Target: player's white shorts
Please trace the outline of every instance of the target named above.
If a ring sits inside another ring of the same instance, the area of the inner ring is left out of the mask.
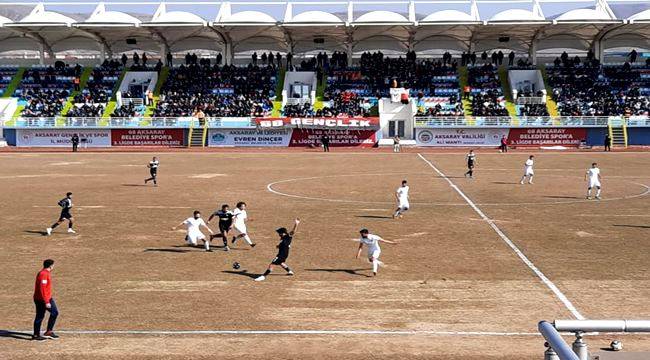
[[[206,238],[204,234],[202,233],[192,233],[194,234],[189,234],[186,236],[186,240],[188,244],[195,245],[197,245],[199,240],[205,240]]]
[[[237,224],[232,227],[240,234],[247,234],[247,228],[245,224]]]
[[[405,211],[409,209],[410,207],[410,205],[408,201],[400,201],[398,205],[398,208],[403,211]]]
[[[598,179],[594,179],[589,181],[589,188],[600,187],[601,187],[601,184],[599,180]]]
[[[524,176],[532,176],[534,175],[534,171],[531,167],[531,169],[526,169],[525,172]]]
[[[373,259],[371,258],[378,259],[381,253],[381,251],[380,249],[376,249],[371,251],[369,249],[368,254],[368,259],[371,260]]]

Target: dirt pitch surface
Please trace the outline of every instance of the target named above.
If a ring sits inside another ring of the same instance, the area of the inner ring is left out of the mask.
[[[649,153],[537,152],[535,185],[518,184],[528,152],[479,153],[475,180],[464,178],[464,153],[458,151],[391,154],[372,150],[350,152],[338,149],[329,155],[315,152],[160,152],[159,187],[142,185],[152,153],[0,153],[0,231],[0,359],[20,359],[46,353],[52,358],[91,359],[149,358],[318,359],[541,359],[544,340],[535,332],[538,320],[583,318],[650,319],[650,165]],[[242,240],[229,252],[209,252],[184,246],[184,232],[170,229],[199,209],[206,217],[224,202],[233,206],[238,201],[248,202],[249,233],[258,246],[251,250]],[[61,313],[57,327],[62,338],[43,342],[27,341],[33,319],[33,280],[44,258],[55,258],[54,295]],[[253,282],[276,254],[276,227],[289,227],[296,216],[303,219],[288,262],[297,275],[289,278],[279,267],[264,283]],[[382,245],[381,259],[386,265],[374,279],[368,261],[355,259],[358,230],[364,227],[398,245]],[[63,225],[49,238],[42,233],[58,216],[57,202],[68,191],[73,191],[76,235],[67,234]],[[650,351],[650,335],[589,335],[587,341],[594,351],[618,337],[630,351]],[[603,172],[603,201],[587,200],[584,173],[594,160]],[[400,220],[393,220],[394,192],[403,178],[411,185],[411,210]],[[231,268],[234,261],[243,265],[238,271]]]

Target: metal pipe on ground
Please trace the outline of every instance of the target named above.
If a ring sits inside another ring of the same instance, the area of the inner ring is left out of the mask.
[[[546,340],[550,348],[552,348],[560,360],[580,360],[578,356],[574,353],[572,349],[564,340],[556,329],[553,324],[545,321],[538,322],[538,330],[543,336]]]
[[[555,320],[553,324],[556,330],[562,332],[650,332],[650,320]]]

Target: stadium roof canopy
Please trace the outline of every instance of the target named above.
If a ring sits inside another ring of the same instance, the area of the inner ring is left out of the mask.
[[[410,48],[420,52],[441,49],[463,51],[470,49],[477,51],[499,48],[531,53],[550,48],[595,49],[598,56],[606,48],[633,47],[650,50],[650,0],[481,0],[379,1],[293,1],[225,2],[191,1],[153,2],[142,1],[92,2],[77,1],[33,3],[25,2],[0,2],[0,52],[23,50],[52,55],[57,52],[71,50],[97,51],[106,56],[132,50],[181,52],[199,49],[221,51],[230,59],[235,53],[257,50],[302,53],[325,50],[355,53],[378,50],[403,52]]]

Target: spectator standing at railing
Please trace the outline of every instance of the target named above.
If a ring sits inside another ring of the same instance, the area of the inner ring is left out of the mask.
[[[78,147],[80,140],[78,134],[74,133],[71,139],[72,146],[72,150],[73,152],[77,152],[78,151]]]
[[[142,57],[142,62],[143,66],[146,66],[148,59],[148,57],[147,57],[145,52],[143,52]]]
[[[134,52],[133,55],[133,64],[135,65],[139,65],[140,61],[140,56],[136,53],[138,52]]]
[[[173,56],[171,52],[169,50],[166,55],[166,65],[170,67],[172,66],[173,58]]]
[[[634,49],[630,52],[629,56],[630,60],[631,63],[635,63],[637,59],[638,54],[636,50]]]
[[[122,54],[121,58],[121,62],[123,67],[126,67],[126,65],[128,61],[127,55],[126,54]]]
[[[193,115],[198,121],[200,126],[203,127],[205,123],[205,114],[201,108],[200,107],[196,109]]]
[[[76,76],[73,78],[74,90],[76,91],[80,91],[80,80],[78,76]]]
[[[515,65],[514,64],[515,55],[514,51],[511,51],[508,56],[509,62],[508,60],[508,65],[511,66]]]

